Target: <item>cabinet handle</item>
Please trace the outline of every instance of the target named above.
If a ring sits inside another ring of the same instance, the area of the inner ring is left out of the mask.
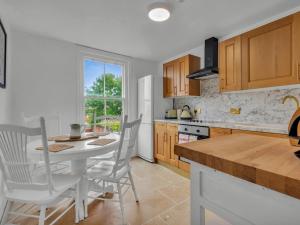
[[[167,135],[165,131],[164,136],[164,142],[167,142]]]
[[[174,94],[177,95],[177,87],[174,87]]]
[[[175,142],[177,145],[178,141],[178,134],[176,134],[175,137]]]

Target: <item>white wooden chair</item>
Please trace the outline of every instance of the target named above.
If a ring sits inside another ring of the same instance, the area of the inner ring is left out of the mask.
[[[52,114],[48,114],[42,115],[45,120],[46,128],[47,129],[46,131],[48,136],[55,136],[62,135],[61,121],[61,117],[59,113],[54,113]],[[22,113],[22,117],[24,126],[29,127],[35,127],[39,126],[40,122],[40,119],[41,115],[30,115],[30,116],[24,113]]]
[[[118,194],[119,200],[117,200],[120,204],[123,225],[124,223],[124,215],[123,196],[131,186],[135,197],[136,202],[138,202],[138,198],[134,184],[131,172],[131,168],[129,164],[133,153],[138,133],[142,118],[142,115],[140,115],[139,119],[132,122],[127,121],[128,117],[127,114],[124,118],[124,121],[122,125],[122,131],[120,137],[120,142],[115,159],[116,160],[110,161],[102,161],[98,164],[91,168],[87,171],[87,175],[89,180],[89,190],[94,192],[103,194],[105,191],[105,187],[98,185],[101,183],[116,184],[117,191],[113,193]],[[128,146],[124,149],[124,139],[128,134]],[[89,196],[89,198],[95,199],[108,200],[107,198],[95,197]],[[122,188],[126,187],[126,191],[122,192]],[[84,205],[87,207],[87,204]]]
[[[48,136],[58,136],[64,134],[62,133],[61,124],[61,117],[59,113],[55,113],[51,114],[42,115],[45,120],[46,131]],[[33,115],[29,116],[24,113],[22,113],[22,117],[24,126],[29,127],[38,127],[40,123],[40,119],[41,115]],[[53,173],[58,173],[65,174],[70,172],[70,166],[71,168],[70,162],[61,162],[57,163],[51,164],[51,169]],[[34,137],[29,139],[32,141],[38,138],[36,137]]]
[[[93,122],[93,129],[94,133],[96,131],[97,121],[106,120],[119,120],[122,127],[122,115],[120,116],[97,116],[95,112],[93,116],[94,117]],[[105,123],[104,131],[107,131],[107,127]]]
[[[9,215],[29,217],[38,219],[40,225],[44,225],[45,221],[47,220],[59,211],[62,207],[58,207],[46,217],[46,210],[48,206],[50,206],[67,197],[75,199],[75,203],[73,203],[51,222],[51,225],[58,221],[64,214],[74,206],[75,206],[75,223],[79,222],[78,218],[79,200],[79,182],[81,177],[77,175],[70,175],[52,174],[50,169],[48,145],[44,118],[40,118],[40,127],[36,128],[30,128],[12,125],[0,125],[0,167],[2,174],[4,184],[2,187],[1,193],[3,193],[6,206],[1,221],[1,225],[6,224]],[[41,136],[43,146],[44,174],[36,174],[35,164],[29,157],[27,149],[28,139],[34,136]],[[24,214],[10,209],[13,202],[24,204],[36,204],[40,209],[39,215]]]
[[[116,155],[117,150],[116,148],[116,151],[113,151],[103,155],[93,157],[88,160],[88,168],[92,167],[93,166],[101,161],[114,160]],[[120,129],[122,129],[123,119],[122,120],[123,116],[122,115],[120,116],[98,116],[98,118],[94,112],[94,117],[93,130],[95,133],[96,129],[96,124],[98,120],[109,119],[116,119],[120,121]],[[105,125],[105,127],[105,133],[107,130]]]

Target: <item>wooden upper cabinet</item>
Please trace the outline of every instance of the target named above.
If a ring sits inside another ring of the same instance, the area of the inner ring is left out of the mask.
[[[298,77],[299,73],[299,42],[300,38],[299,29],[300,29],[299,22],[299,14],[297,13],[250,31],[242,35],[242,89],[247,89],[276,86],[285,85],[298,83],[299,79]]]
[[[186,56],[182,57],[167,63],[163,64],[164,78],[164,97],[188,96],[200,96],[200,80],[189,80],[186,76],[200,69],[200,58],[196,56],[190,55]]]
[[[177,75],[176,73],[177,81],[176,89],[177,91],[177,96],[183,96],[188,95],[188,91],[189,79],[186,78],[186,74],[187,74],[189,69],[188,60],[185,58],[187,57],[184,57],[179,59],[175,62],[177,69]]]
[[[176,65],[174,61],[164,64],[163,68],[164,78],[164,97],[172,97],[176,95],[176,88],[177,82],[176,77],[177,69]]]
[[[240,90],[241,88],[241,37],[239,36],[224,41],[219,44],[219,68],[220,84],[220,88],[222,92],[229,91]]]

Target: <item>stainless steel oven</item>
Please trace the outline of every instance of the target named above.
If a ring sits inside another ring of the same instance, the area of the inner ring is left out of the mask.
[[[178,127],[178,142],[179,144],[184,143],[200,140],[206,139],[209,138],[209,127],[204,126],[192,125],[188,125],[180,124]],[[182,157],[179,157],[179,160],[186,162],[188,162],[187,160]]]

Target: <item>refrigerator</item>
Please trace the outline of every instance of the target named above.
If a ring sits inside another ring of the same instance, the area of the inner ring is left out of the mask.
[[[153,75],[148,75],[139,79],[138,80],[138,115],[142,114],[143,115],[138,136],[138,148],[137,152],[139,157],[145,160],[150,162],[154,162],[153,149]]]

